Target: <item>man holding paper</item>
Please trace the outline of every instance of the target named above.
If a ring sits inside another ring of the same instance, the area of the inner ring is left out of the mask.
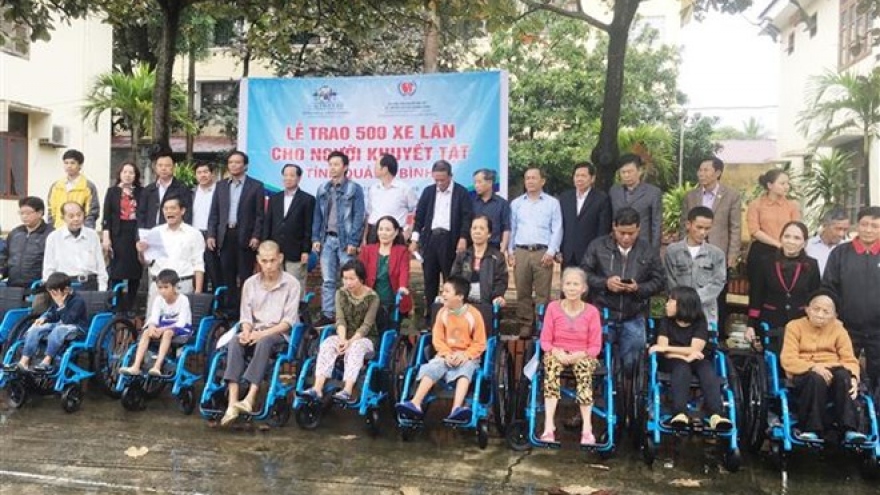
[[[203,254],[205,249],[205,242],[201,233],[193,227],[183,222],[186,210],[180,197],[167,197],[162,206],[162,212],[166,222],[157,226],[150,230],[140,230],[140,239],[136,246],[144,263],[149,266],[150,279],[147,314],[149,314],[157,292],[156,278],[161,271],[167,269],[174,270],[179,276],[179,291],[184,294],[201,292],[203,284],[204,272]]]

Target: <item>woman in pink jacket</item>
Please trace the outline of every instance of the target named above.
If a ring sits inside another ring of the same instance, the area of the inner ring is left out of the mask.
[[[560,375],[565,367],[572,367],[577,383],[577,399],[583,421],[580,445],[596,444],[591,425],[592,393],[592,375],[598,364],[597,357],[601,349],[602,337],[602,326],[599,311],[593,306],[583,301],[583,297],[587,291],[586,273],[578,267],[568,267],[562,273],[562,287],[563,299],[550,302],[546,309],[540,340],[544,364],[545,428],[540,440],[547,443],[555,443],[555,427],[554,418],[557,405],[561,396],[560,385]]]

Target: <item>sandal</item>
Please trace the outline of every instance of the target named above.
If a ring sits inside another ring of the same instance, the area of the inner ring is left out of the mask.
[[[249,414],[247,415],[252,415],[253,406],[248,399],[244,399],[233,404],[232,407],[240,413]]]
[[[137,369],[132,366],[128,367],[120,367],[118,371],[121,375],[131,376],[140,374],[138,369]]]
[[[555,436],[555,431],[553,430],[543,432],[539,438],[538,438],[540,442],[545,443],[556,443]]]
[[[596,440],[592,432],[585,432],[587,433],[582,433],[580,441],[580,445],[585,446],[590,446],[596,444]]]
[[[226,426],[231,423],[237,419],[239,415],[239,411],[233,407],[229,407],[226,411],[220,422],[220,426]]]
[[[148,372],[149,375],[155,377],[161,377],[162,373],[160,369],[155,368],[151,368]]]
[[[344,390],[341,390],[333,395],[333,399],[347,404],[353,402],[351,394]]]

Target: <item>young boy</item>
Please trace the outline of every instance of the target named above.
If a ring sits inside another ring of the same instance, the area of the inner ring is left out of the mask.
[[[48,335],[46,350],[44,357],[34,370],[40,372],[51,372],[53,358],[61,348],[69,335],[76,333],[84,333],[88,325],[88,319],[85,301],[70,288],[70,279],[66,274],[59,272],[52,272],[46,280],[44,286],[51,299],[51,304],[48,310],[37,319],[25,334],[25,342],[22,352],[22,356],[18,364],[19,370],[26,370],[29,366],[32,357],[38,349],[40,341]]]
[[[438,312],[432,332],[432,342],[437,354],[431,361],[420,367],[418,378],[420,382],[412,400],[397,405],[396,410],[402,416],[418,419],[423,416],[422,403],[436,382],[442,379],[449,383],[456,382],[452,408],[447,420],[457,422],[468,422],[471,417],[471,410],[463,405],[473,375],[480,365],[480,358],[486,347],[486,332],[480,310],[466,303],[471,282],[461,276],[452,276],[443,284],[442,293],[444,307]]]
[[[727,275],[725,253],[719,248],[705,241],[712,227],[714,215],[711,209],[703,206],[696,206],[687,213],[686,236],[684,240],[669,245],[666,252],[664,262],[667,278],[667,287],[685,286],[694,288],[700,297],[704,314],[709,325],[716,324],[719,331],[723,333],[723,322],[718,322],[718,313],[717,300],[726,283]]]
[[[138,345],[134,361],[131,366],[120,368],[119,372],[126,375],[133,375],[140,374],[143,361],[151,340],[161,340],[159,349],[155,362],[148,372],[152,376],[162,376],[161,368],[173,339],[185,342],[192,335],[191,318],[191,311],[188,298],[180,294],[177,289],[179,277],[176,271],[169,269],[164,269],[157,275],[156,280],[158,295],[153,302],[151,313]]]

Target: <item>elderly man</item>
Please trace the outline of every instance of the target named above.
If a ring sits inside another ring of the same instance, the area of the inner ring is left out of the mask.
[[[61,211],[65,225],[50,233],[46,241],[43,265],[43,278],[44,282],[52,273],[59,272],[68,275],[73,283],[78,284],[80,290],[107,290],[108,278],[101,242],[95,230],[84,226],[85,210],[80,203],[73,201],[62,204]]]
[[[228,382],[228,407],[221,421],[221,425],[227,425],[236,419],[240,413],[252,414],[260,384],[263,380],[274,347],[288,340],[290,331],[298,320],[298,307],[300,299],[300,285],[294,276],[282,270],[284,259],[278,244],[273,241],[263,241],[257,250],[257,261],[262,271],[247,279],[242,287],[239,332],[228,344],[228,360],[223,379]],[[248,391],[245,398],[239,402],[239,388],[242,381],[248,383]],[[254,348],[252,357],[245,370],[245,353],[248,348]]]
[[[166,269],[174,270],[179,277],[178,288],[182,294],[198,293],[202,291],[205,267],[204,262],[205,242],[201,233],[193,227],[183,222],[186,210],[180,197],[174,196],[166,199],[162,206],[163,215],[165,222],[153,228],[159,233],[166,255],[160,258],[149,260],[150,283],[148,292],[147,315],[151,314],[151,309],[158,292],[156,278],[160,272]],[[142,240],[135,246],[142,256],[149,246],[146,241]]]
[[[847,237],[851,226],[849,217],[844,209],[839,207],[834,207],[823,216],[821,230],[819,234],[809,239],[805,247],[806,254],[817,260],[820,270],[820,274],[824,274],[826,265],[830,254],[838,246],[847,241]]]
[[[15,287],[28,287],[33,281],[41,279],[44,256],[47,239],[53,228],[43,220],[44,204],[40,198],[29,196],[19,200],[19,213],[22,224],[10,231],[5,248],[1,257],[7,260],[5,266],[0,267],[2,274],[7,280],[7,285]]]

